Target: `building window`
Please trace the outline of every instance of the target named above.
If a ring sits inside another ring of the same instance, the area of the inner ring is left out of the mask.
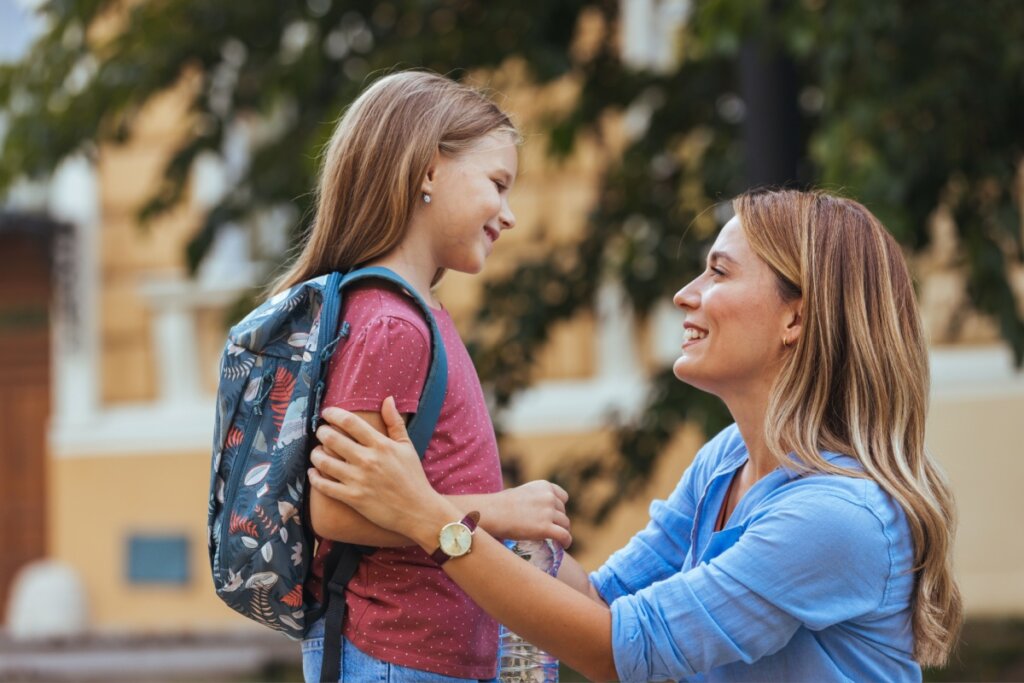
[[[188,539],[182,535],[159,535],[139,534],[128,537],[127,568],[128,583],[149,585],[158,584],[183,585],[189,582],[189,574]]]

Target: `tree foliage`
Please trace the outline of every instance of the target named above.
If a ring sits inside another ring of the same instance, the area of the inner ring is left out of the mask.
[[[1024,48],[1016,38],[1024,28],[1024,5],[1008,0],[973,5],[947,0],[875,3],[868,0],[828,0],[784,3],[761,0],[702,0],[682,30],[680,66],[668,73],[637,72],[621,62],[610,43],[581,71],[586,75],[577,108],[555,126],[552,140],[557,152],[566,153],[581,130],[591,127],[608,108],[644,107],[650,123],[608,172],[576,259],[558,251],[488,286],[481,322],[496,321],[503,333],[477,353],[481,370],[496,385],[498,402],[508,401],[530,378],[520,359],[532,356],[555,320],[567,318],[592,300],[594,283],[607,276],[622,282],[637,311],[645,312],[699,273],[716,224],[706,208],[761,182],[749,176],[751,137],[740,64],[745,49],[764,60],[781,59],[793,68],[798,86],[798,162],[789,180],[793,185],[815,185],[856,197],[874,211],[910,253],[921,253],[931,245],[930,215],[943,202],[955,217],[961,248],[955,266],[965,273],[971,305],[996,320],[1019,365],[1024,354],[1024,323],[1010,283],[1011,268],[1023,265],[1019,172],[1024,152]],[[656,377],[640,423],[620,426],[615,459],[599,456],[561,466],[557,473],[573,490],[593,481],[604,481],[603,494],[576,500],[585,516],[598,521],[645,482],[658,455],[682,418],[697,419],[711,433],[727,420],[720,404],[676,381],[668,369]]]
[[[911,253],[929,248],[929,216],[941,202],[952,209],[962,249],[958,258],[973,306],[995,319],[1019,362],[1024,356],[1024,323],[1010,284],[1010,269],[1023,260],[1019,186],[1024,110],[1024,4],[1013,0],[966,3],[959,0],[802,0],[698,0],[678,37],[679,64],[666,72],[637,70],[622,62],[614,39],[618,0],[392,0],[210,2],[206,0],[151,0],[137,4],[100,0],[52,0],[41,8],[49,27],[22,63],[0,67],[0,105],[9,112],[0,156],[0,192],[21,176],[44,177],[68,154],[129,138],[144,103],[190,74],[199,80],[190,103],[189,127],[167,165],[163,181],[140,212],[145,222],[181,201],[189,173],[200,152],[219,152],[230,129],[239,119],[263,122],[250,163],[189,244],[189,264],[196,267],[220,227],[282,203],[296,207],[296,232],[307,215],[319,152],[338,114],[374,72],[419,65],[456,76],[518,57],[538,83],[571,73],[582,85],[575,106],[549,129],[552,154],[568,155],[582,131],[593,130],[609,111],[630,111],[646,123],[609,170],[581,242],[520,266],[505,279],[488,283],[475,353],[481,375],[502,407],[532,379],[529,362],[557,323],[592,305],[599,281],[619,280],[642,315],[701,270],[703,253],[718,223],[708,207],[749,187],[754,133],[743,59],[784,64],[793,77],[797,129],[777,132],[792,137],[796,162],[789,182],[818,185],[854,196],[871,208]],[[638,424],[620,426],[616,458],[598,457],[561,468],[557,475],[573,485],[605,480],[607,494],[580,497],[585,515],[598,520],[645,481],[663,445],[683,419],[696,419],[710,432],[728,419],[720,403],[681,384],[667,370],[653,378],[651,400]],[[597,50],[579,62],[570,57],[574,30],[582,11],[600,14],[607,32]]]

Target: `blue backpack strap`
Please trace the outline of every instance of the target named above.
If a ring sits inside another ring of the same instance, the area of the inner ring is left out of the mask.
[[[352,271],[343,276],[333,272],[328,278],[325,288],[318,345],[320,361],[326,362],[341,338],[347,334],[346,329],[336,330],[339,325],[341,289],[361,280],[376,279],[388,281],[402,288],[416,301],[428,323],[431,335],[431,360],[426,380],[416,411],[408,426],[408,432],[421,460],[424,458],[437,423],[447,390],[447,358],[443,342],[431,308],[405,280],[389,269],[381,267],[370,267]],[[341,662],[340,641],[346,606],[344,594],[347,584],[357,569],[362,555],[374,549],[336,542],[325,562],[325,634],[320,681],[332,683],[340,679]],[[323,383],[322,377],[318,388],[313,417],[314,430],[318,419]]]
[[[424,458],[437,423],[447,390],[448,369],[447,358],[442,338],[431,308],[416,291],[413,287],[394,271],[383,267],[368,267],[349,272],[341,278],[339,289],[362,280],[371,279],[385,280],[399,286],[409,294],[419,306],[429,325],[431,337],[431,360],[423,391],[416,411],[408,425],[409,436],[421,459]]]

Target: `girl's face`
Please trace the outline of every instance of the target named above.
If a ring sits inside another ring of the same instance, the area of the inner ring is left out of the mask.
[[[453,158],[438,154],[426,178],[423,191],[431,196],[430,204],[423,207],[422,215],[429,218],[432,250],[438,267],[468,273],[478,273],[503,231],[515,226],[515,217],[509,206],[509,195],[516,178],[518,163],[517,148],[509,134],[494,133],[482,138],[467,151]]]
[[[800,332],[800,301],[786,302],[778,291],[776,277],[767,264],[752,251],[737,217],[733,218],[721,230],[708,257],[706,270],[677,293],[672,301],[686,313],[684,342],[680,356],[673,365],[674,374],[681,380],[724,399],[771,387],[785,353],[784,339],[792,346]]]

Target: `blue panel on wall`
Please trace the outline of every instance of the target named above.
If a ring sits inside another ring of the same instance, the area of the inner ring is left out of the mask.
[[[127,568],[128,582],[136,584],[168,584],[181,585],[189,582],[188,538],[183,535],[154,535],[138,534],[128,538]]]

